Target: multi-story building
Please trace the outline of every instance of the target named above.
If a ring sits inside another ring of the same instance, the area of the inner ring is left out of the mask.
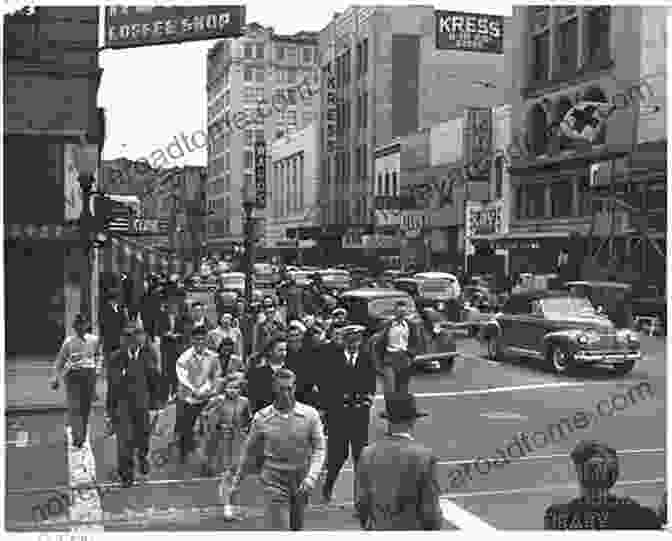
[[[104,137],[104,113],[97,106],[97,94],[102,73],[98,57],[98,6],[46,7],[26,8],[4,17],[3,63],[4,67],[4,178],[6,359],[27,356],[32,361],[42,355],[54,356],[77,311],[91,311],[96,325],[96,296],[89,264],[89,255],[74,224],[82,209],[81,191],[78,181],[80,173],[98,175],[97,166],[90,160],[78,160],[79,151],[86,149],[99,157]],[[82,149],[82,138],[88,143]]]
[[[505,97],[510,81],[505,55],[457,51],[437,51],[435,47],[435,11],[433,6],[399,6],[351,7],[341,14],[335,14],[331,22],[320,32],[320,51],[322,73],[321,156],[321,221],[327,233],[322,241],[332,254],[342,245],[355,246],[361,244],[361,234],[373,225],[375,184],[373,175],[375,155],[399,138],[450,118],[467,107],[506,103]],[[504,27],[504,48],[511,49],[507,21]]]
[[[271,153],[272,166],[269,175],[269,210],[265,229],[266,245],[270,248],[278,248],[285,260],[294,258],[307,249],[315,246],[315,240],[301,238],[305,231],[319,226],[317,191],[319,186],[319,128],[316,122],[303,129],[276,141],[272,146]]]
[[[514,203],[509,238],[501,243],[509,246],[511,271],[553,272],[564,249],[575,256],[574,261],[589,262],[637,282],[639,278],[656,281],[662,287],[665,281],[666,137],[665,125],[666,103],[666,8],[638,6],[532,6],[514,8],[513,27],[516,54],[513,59],[512,128],[511,169]],[[604,204],[595,197],[604,195],[618,199],[616,212],[605,211]],[[595,265],[583,265],[582,272],[595,271]],[[602,195],[594,185],[605,184]]]
[[[270,146],[275,139],[294,132],[312,123],[317,113],[315,106],[317,100],[311,97],[319,79],[319,72],[316,68],[318,53],[316,33],[302,32],[290,36],[276,34],[272,28],[265,28],[257,24],[250,24],[244,37],[219,41],[208,51],[207,70],[208,120],[208,179],[207,194],[208,206],[214,213],[209,222],[209,240],[214,249],[229,249],[242,239],[243,227],[242,199],[244,186],[254,186],[254,142],[262,138]],[[262,217],[267,213],[267,209],[256,214]]]

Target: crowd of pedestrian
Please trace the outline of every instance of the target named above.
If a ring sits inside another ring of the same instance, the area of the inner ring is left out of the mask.
[[[107,381],[106,415],[108,435],[116,434],[119,482],[126,487],[151,471],[148,455],[153,421],[170,406],[176,410],[173,439],[183,465],[197,452],[203,476],[222,476],[220,492],[227,502],[238,492],[242,480],[249,472],[259,473],[264,489],[268,528],[301,530],[308,496],[322,476],[322,503],[330,504],[335,483],[349,455],[355,468],[353,495],[357,516],[365,529],[440,529],[442,525],[435,455],[413,438],[413,426],[424,413],[418,410],[409,388],[411,369],[419,337],[408,319],[404,302],[397,303],[395,315],[372,348],[364,339],[366,328],[351,324],[344,308],[330,309],[320,284],[304,298],[285,303],[283,311],[274,297],[261,298],[247,311],[236,302],[218,306],[218,322],[209,321],[203,303],[188,304],[178,276],[167,280],[153,275],[148,277],[139,305],[125,305],[123,288],[110,288],[101,309],[100,338],[90,333],[90,322],[82,315],[75,317],[74,334],[66,339],[55,361],[52,388],[65,382],[68,413],[76,448],[85,442],[98,369],[102,369]],[[548,529],[629,527],[660,527],[661,519],[632,500],[608,495],[619,473],[615,451],[597,442],[587,442],[571,453],[579,476],[581,496],[568,504],[549,508],[544,521]],[[371,412],[379,374],[383,377],[388,432],[384,439],[369,445]]]

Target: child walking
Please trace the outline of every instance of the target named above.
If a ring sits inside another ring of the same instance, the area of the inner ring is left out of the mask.
[[[200,415],[200,424],[203,432],[204,460],[202,471],[203,476],[212,476],[233,471],[237,466],[242,442],[247,432],[252,418],[249,400],[241,394],[241,380],[240,373],[234,372],[218,380],[217,394],[209,402]]]

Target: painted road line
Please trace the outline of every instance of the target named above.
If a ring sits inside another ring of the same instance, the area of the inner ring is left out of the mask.
[[[459,530],[467,533],[474,532],[494,531],[496,529],[492,526],[474,514],[464,509],[443,496],[440,500],[440,506],[445,520],[456,526]]]
[[[480,416],[491,420],[512,421],[524,421],[528,420],[528,417],[515,412],[505,411],[490,411],[492,412],[481,413]]]
[[[568,452],[563,454],[542,455],[515,457],[510,457],[511,462],[522,462],[529,461],[529,462],[560,459],[570,461]],[[653,449],[636,449],[616,450],[619,456],[627,455],[650,454],[665,454],[665,448],[655,448]],[[436,463],[440,466],[453,466],[473,463],[479,458],[475,457],[470,459],[463,459],[441,460]],[[346,467],[341,470],[351,472],[354,470],[350,467]],[[502,457],[491,457],[493,458],[481,460],[500,460]]]
[[[487,491],[467,492],[455,492],[450,494],[450,499],[475,497],[484,496],[495,496],[521,494],[544,492],[549,492],[555,490],[577,490],[577,483],[570,483],[562,485],[558,484],[516,489],[508,489]],[[623,481],[618,482],[613,486],[628,486],[665,484],[665,477],[655,478],[656,479]]]
[[[520,391],[550,389],[560,389],[574,387],[580,387],[596,385],[614,385],[621,382],[616,382],[612,380],[596,380],[594,381],[580,381],[552,382],[503,387],[491,387],[480,389],[473,389],[469,390],[419,393],[414,394],[416,398],[440,398],[499,393]],[[380,394],[375,396],[375,400],[384,400],[384,395]],[[648,381],[643,379],[627,383],[632,384]]]

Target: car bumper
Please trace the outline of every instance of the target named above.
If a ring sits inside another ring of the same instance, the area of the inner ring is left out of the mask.
[[[615,368],[620,366],[628,362],[641,360],[642,356],[641,352],[611,352],[589,351],[579,351],[572,356],[576,362],[583,365],[600,366]]]

